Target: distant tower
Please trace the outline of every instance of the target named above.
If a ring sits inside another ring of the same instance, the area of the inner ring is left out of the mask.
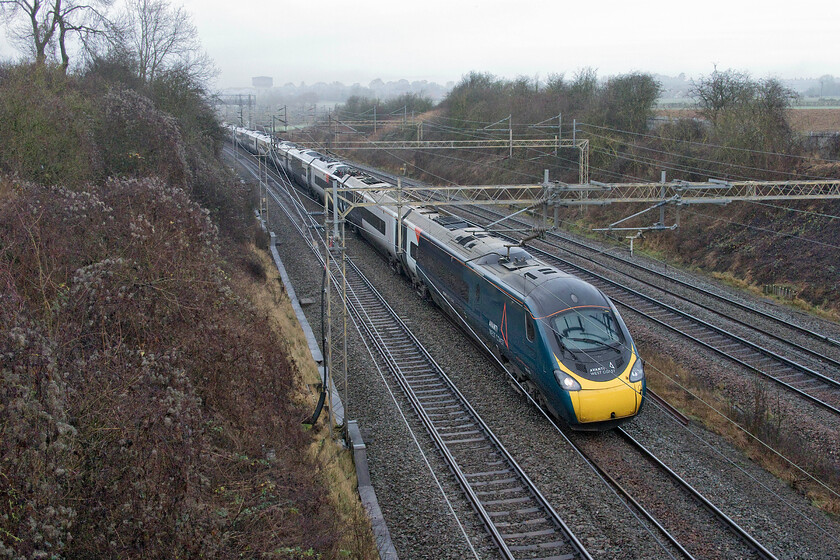
[[[266,98],[265,94],[273,87],[273,78],[266,76],[252,77],[252,86],[256,91],[256,106],[257,119],[263,126],[267,126],[264,122],[266,118],[265,111],[266,111],[265,102]]]
[[[273,87],[273,77],[265,76],[252,77],[252,86],[258,90],[268,89]]]

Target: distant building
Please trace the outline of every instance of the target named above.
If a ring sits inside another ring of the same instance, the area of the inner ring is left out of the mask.
[[[273,87],[273,77],[265,76],[252,77],[252,86],[259,89],[267,89]]]

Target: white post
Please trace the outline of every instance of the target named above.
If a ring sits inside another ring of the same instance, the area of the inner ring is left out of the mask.
[[[661,174],[661,181],[662,185],[660,191],[660,195],[663,202],[664,202],[666,190],[665,184],[666,182],[666,171],[662,169]],[[663,204],[660,208],[660,223],[664,228],[665,222],[665,205]]]
[[[509,158],[512,158],[513,142],[512,120],[512,114],[510,114],[508,119],[509,121],[509,140],[510,144],[509,151]]]

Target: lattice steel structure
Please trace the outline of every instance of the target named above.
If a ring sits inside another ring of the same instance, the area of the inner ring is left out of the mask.
[[[601,183],[593,182],[588,185],[565,185],[557,184],[548,188],[552,203],[575,205],[625,203],[651,203],[673,198],[681,204],[712,203],[720,204],[737,201],[760,200],[810,200],[840,198],[840,180],[788,181],[723,181],[711,180],[707,182],[674,181],[666,183]]]
[[[453,149],[508,149],[511,153],[513,149],[546,148],[558,149],[569,148],[577,149],[579,153],[579,183],[584,184],[589,183],[589,140],[585,139],[575,140],[552,138],[546,139],[493,139],[471,140],[420,140],[398,141],[373,141],[363,140],[355,141],[331,142],[330,149],[335,150],[430,150]]]
[[[747,181],[735,182],[693,182],[675,181],[668,183],[613,183],[568,184],[558,183],[510,185],[438,186],[419,187],[413,186],[372,187],[355,190],[384,193],[403,202],[428,206],[444,206],[454,204],[530,206],[542,204],[554,206],[604,205],[618,203],[666,203],[679,205],[698,204],[724,204],[735,201],[762,200],[815,200],[840,198],[840,180],[821,181],[796,181],[774,182]],[[340,189],[333,195],[348,208],[364,206],[382,205],[378,203],[358,203],[343,195]]]
[[[549,210],[554,209],[556,225],[558,207],[636,203],[644,203],[652,205],[603,229],[641,231],[653,229],[675,229],[679,224],[679,216],[674,226],[664,226],[664,208],[668,205],[677,207],[693,204],[725,204],[737,201],[764,201],[840,199],[840,180],[782,181],[723,181],[691,182],[681,181],[641,183],[603,183],[589,180],[589,141],[585,139],[508,139],[497,140],[397,141],[359,141],[335,142],[330,146],[334,150],[410,149],[417,150],[463,149],[564,148],[578,149],[580,153],[579,184],[546,182],[539,184],[501,185],[405,186],[401,184],[360,189],[389,195],[392,201],[383,204],[395,207],[400,217],[402,206],[492,205],[509,207],[511,216],[529,210],[541,215],[543,222],[534,229],[547,230]],[[344,381],[345,399],[347,386],[347,322],[345,270],[346,253],[345,226],[347,216],[354,208],[379,205],[384,202],[359,202],[334,181],[332,187],[326,191],[327,207],[331,210],[324,213],[324,228],[327,234],[326,266],[329,270],[331,261],[336,260],[339,268],[337,289],[342,302],[340,334],[333,329],[330,305],[330,281],[326,285],[328,347],[323,350],[330,376]],[[618,228],[614,226],[657,208],[660,208],[660,221],[652,226]],[[265,217],[267,209],[261,187],[261,216]],[[403,246],[400,238],[396,246]],[[396,229],[401,234],[402,226]]]

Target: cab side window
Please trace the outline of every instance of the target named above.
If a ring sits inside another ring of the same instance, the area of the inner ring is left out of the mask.
[[[526,310],[525,317],[526,337],[528,341],[533,342],[535,338],[535,331],[534,327],[533,320],[529,313]]]

